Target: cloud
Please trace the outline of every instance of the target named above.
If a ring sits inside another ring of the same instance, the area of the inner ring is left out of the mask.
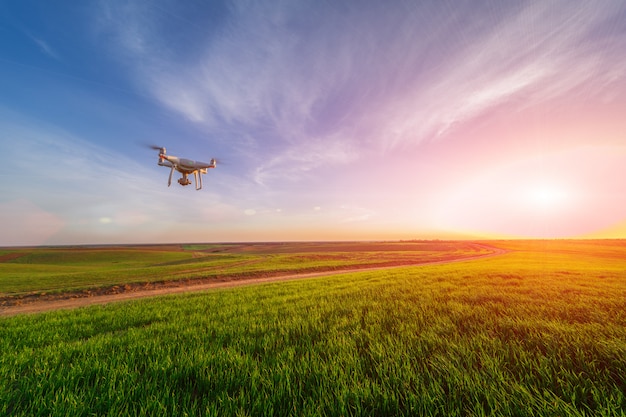
[[[0,239],[0,245],[34,243],[71,243],[107,241],[136,241],[137,236],[151,235],[150,229],[161,229],[181,217],[179,210],[184,209],[187,221],[205,221],[216,217],[216,207],[220,206],[219,198],[209,191],[200,196],[188,193],[176,196],[177,189],[166,188],[167,172],[159,167],[146,168],[123,152],[103,148],[69,132],[19,115],[0,108],[0,125],[7,141],[2,144],[3,163],[0,169],[0,204],[6,205],[6,214],[2,218],[2,227],[11,232],[16,224],[20,225],[24,239],[16,232],[4,233]],[[15,222],[18,205],[24,206],[24,221]],[[50,227],[41,227],[42,222],[49,223]],[[219,213],[225,212],[222,203]],[[198,202],[202,197],[209,200]]]
[[[285,182],[296,182],[316,174],[315,169],[326,164],[343,164],[355,160],[358,154],[358,150],[354,148],[351,141],[339,138],[325,138],[321,139],[313,138],[293,145],[260,163],[254,173],[254,181],[259,184],[266,185],[276,181]]]
[[[340,206],[342,218],[341,223],[356,223],[368,221],[370,219],[375,216],[376,212],[372,210],[367,208],[347,205]]]
[[[33,43],[38,47],[41,52],[50,58],[55,59],[53,60],[61,61],[61,58],[56,49],[51,46],[48,40],[34,34],[32,30],[21,22],[20,19],[13,19],[11,22],[11,26],[15,27],[17,30],[25,36]]]
[[[228,126],[239,137],[253,140],[255,150],[261,148],[273,152],[251,171],[256,183],[267,183],[273,178],[295,179],[323,164],[346,164],[373,151],[394,150],[450,135],[456,128],[506,103],[522,108],[560,98],[584,86],[587,95],[603,95],[611,85],[624,79],[626,64],[614,55],[626,46],[616,19],[625,8],[620,1],[605,1],[592,4],[582,1],[531,2],[477,7],[474,2],[423,4],[411,7],[364,4],[327,4],[292,1],[264,3],[235,2],[218,20],[207,20],[206,26],[219,28],[200,32],[195,25],[178,26],[182,38],[194,37],[194,48],[186,48],[163,29],[170,28],[172,16],[144,3],[124,3],[121,14],[115,3],[105,2],[103,18],[134,68],[136,82],[165,107],[191,122],[211,128]],[[239,139],[233,139],[233,146],[244,145]]]
[[[28,35],[31,39],[40,49],[43,53],[52,58],[60,61],[60,57],[56,51],[45,41],[42,39],[33,36],[29,34]]]
[[[64,221],[54,214],[42,209],[30,201],[23,199],[19,199],[5,202],[0,202],[0,228],[2,231],[2,237],[0,241],[0,245],[5,246],[9,245],[14,246],[34,246],[43,244],[64,226]]]
[[[66,190],[71,195],[92,195],[96,186],[100,187],[98,194],[107,191],[111,192],[118,186],[124,183],[125,187],[138,189],[139,185],[128,172],[136,172],[140,174],[146,170],[124,155],[93,144],[65,130],[33,121],[17,118],[10,121],[0,118],[0,124],[13,145],[2,152],[8,157],[4,166],[8,175],[17,177],[22,174],[28,177],[30,186],[38,193],[48,194],[55,188],[48,185],[73,185]]]
[[[599,38],[593,34],[614,17],[621,6],[615,2],[605,2],[600,5],[577,2],[529,2],[520,10],[502,11],[486,19],[489,27],[468,35],[464,42],[450,45],[447,56],[438,63],[427,83],[407,83],[406,92],[382,104],[379,118],[371,124],[382,126],[377,135],[388,138],[387,148],[409,143],[418,143],[426,139],[442,137],[455,127],[471,120],[502,104],[517,101],[518,105],[527,107],[562,96],[587,83],[589,94],[602,94],[614,76],[616,68],[623,68],[616,73],[624,74],[625,63],[615,57],[615,51],[624,50],[626,40],[611,32]]]

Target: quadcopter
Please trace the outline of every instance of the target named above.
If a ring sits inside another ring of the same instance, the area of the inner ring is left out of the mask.
[[[210,163],[191,160],[174,156],[166,155],[166,147],[150,146],[153,149],[159,151],[159,156],[158,165],[171,168],[168,181],[168,188],[171,184],[172,180],[172,176],[175,170],[181,173],[182,177],[177,182],[182,186],[186,186],[192,183],[188,177],[192,173],[194,175],[196,190],[200,190],[202,187],[202,174],[206,174],[208,168],[215,168],[217,163],[215,158],[211,159]]]

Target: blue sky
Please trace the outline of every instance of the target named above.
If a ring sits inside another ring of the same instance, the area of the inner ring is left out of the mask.
[[[626,237],[626,17],[624,1],[387,1],[108,1],[56,2],[25,0],[0,4],[0,201],[0,245],[298,240],[335,240],[473,237]],[[157,154],[141,144],[166,146],[169,154],[205,161],[217,156],[221,164],[205,176],[202,191],[167,183],[168,169],[157,166]]]

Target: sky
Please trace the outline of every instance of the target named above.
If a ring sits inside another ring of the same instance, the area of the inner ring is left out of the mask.
[[[626,238],[626,4],[623,0],[437,1],[301,0],[243,1],[195,0],[86,0],[82,1],[4,0],[0,8],[0,246],[206,242],[514,238]],[[158,154],[146,145],[166,146],[168,154],[205,162],[218,157],[218,166],[203,177],[203,190],[167,183],[169,169],[157,165]]]

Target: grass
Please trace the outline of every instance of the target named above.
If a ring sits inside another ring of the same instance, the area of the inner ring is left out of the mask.
[[[18,416],[37,415],[391,415],[471,416],[490,415],[531,416],[626,416],[626,245],[622,242],[496,242],[514,251],[499,257],[452,264],[405,268],[173,296],[66,311],[0,319],[0,414]]]
[[[277,247],[270,245],[232,245],[227,244],[138,247],[76,248],[21,248],[0,252],[0,296],[87,289],[132,283],[197,279],[217,279],[341,269],[368,266],[418,263],[433,260],[454,258],[489,253],[489,249],[464,242],[424,242],[411,244],[356,244],[360,250],[328,251],[328,244],[315,246],[303,252],[293,252],[291,245],[286,253],[274,252]],[[303,246],[294,245],[302,250]]]

